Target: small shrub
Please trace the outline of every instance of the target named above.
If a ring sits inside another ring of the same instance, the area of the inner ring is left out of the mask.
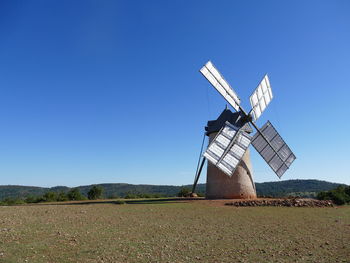
[[[108,196],[107,199],[116,199],[121,198],[119,196],[115,194],[112,194]]]
[[[135,194],[133,193],[127,193],[124,198],[127,199],[135,199],[139,197]]]
[[[347,193],[350,192],[350,186],[348,187],[340,186],[332,190],[318,193],[317,195],[317,199],[322,200],[332,200],[335,204],[339,205],[343,205],[347,203],[350,203],[350,195]]]
[[[336,204],[339,205],[343,205],[347,203],[347,201],[346,196],[339,192],[331,192],[330,196],[332,201]]]
[[[45,193],[43,196],[44,201],[47,202],[53,202],[57,201],[57,193],[55,192],[50,192],[52,191]]]
[[[75,201],[86,200],[86,197],[82,195],[79,189],[78,188],[74,188],[70,190],[67,195],[69,200]]]
[[[62,191],[58,193],[57,197],[57,201],[68,201],[69,199],[66,193]]]
[[[199,197],[205,197],[205,194],[201,192],[198,192],[197,195]]]
[[[189,195],[191,192],[189,188],[185,187],[181,187],[181,188],[177,195],[179,197],[184,197],[189,196]]]
[[[41,196],[29,196],[25,198],[24,201],[26,203],[37,203],[41,201],[42,199],[43,201],[43,197]]]
[[[97,185],[93,186],[89,191],[88,194],[88,198],[89,200],[93,200],[100,199],[102,197],[103,189],[101,186],[95,186]]]
[[[16,198],[6,198],[1,202],[5,205],[18,205],[26,203],[24,201],[24,200]]]
[[[349,196],[350,198],[350,186],[346,187],[344,189],[345,194]]]

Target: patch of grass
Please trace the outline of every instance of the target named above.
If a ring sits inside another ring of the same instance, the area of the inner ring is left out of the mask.
[[[61,205],[38,205],[11,207],[0,207],[0,262],[71,262],[274,262],[348,262],[350,257],[350,206],[338,208],[298,208],[276,207],[222,207],[202,205],[195,202],[174,202],[116,205],[112,203],[102,204],[98,203]]]

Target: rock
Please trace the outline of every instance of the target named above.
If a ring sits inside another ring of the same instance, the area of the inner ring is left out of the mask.
[[[188,196],[193,197],[197,197],[199,196],[195,193],[190,193],[190,195]]]
[[[251,200],[235,201],[228,203],[226,203],[226,205],[230,205],[238,207],[241,206],[277,206],[282,207],[280,206],[293,207],[333,207],[333,203],[329,201],[316,200],[310,199],[290,198],[287,198],[283,199],[275,199]]]

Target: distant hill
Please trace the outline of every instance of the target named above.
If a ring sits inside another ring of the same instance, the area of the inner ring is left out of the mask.
[[[335,188],[341,184],[324,181],[314,180],[288,180],[286,181],[256,183],[256,187],[258,196],[284,196],[295,195],[309,197],[315,196],[316,193],[322,191],[327,191]],[[121,183],[111,183],[109,184],[97,184],[104,188],[104,193],[105,197],[123,197],[129,193],[137,193],[160,194],[166,196],[176,196],[182,187],[186,187],[191,188],[191,185],[180,186],[162,185],[137,185]],[[38,196],[50,191],[59,192],[61,191],[68,192],[71,188],[63,186],[58,186],[50,188],[27,186],[5,185],[0,186],[0,200],[10,197],[13,198],[23,198],[29,196]],[[81,192],[85,195],[93,185],[87,185],[78,187]],[[198,192],[205,193],[205,184],[198,184],[196,191]]]
[[[259,196],[293,196],[312,197],[316,196],[318,192],[331,190],[335,188],[340,185],[344,185],[345,184],[333,183],[325,181],[315,180],[285,180],[287,181],[268,182],[260,183],[256,183],[256,189]]]

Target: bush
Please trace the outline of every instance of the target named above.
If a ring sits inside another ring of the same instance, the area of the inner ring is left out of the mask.
[[[43,201],[43,197],[41,196],[29,196],[25,198],[24,201],[26,203],[37,203]]]
[[[177,195],[179,197],[184,197],[189,196],[189,195],[191,192],[189,188],[185,187],[181,187],[181,188]]]
[[[164,197],[164,196],[158,193],[153,194],[147,193],[139,193],[127,192],[125,196],[123,197],[126,199],[142,199],[155,198],[159,198]]]
[[[198,197],[205,197],[205,193],[199,192],[197,194]]]
[[[346,196],[339,192],[331,192],[330,196],[332,201],[336,204],[339,205],[343,205],[347,203],[347,199]]]
[[[103,189],[101,186],[94,186],[89,190],[88,194],[88,198],[89,200],[93,200],[100,199],[102,197]]]
[[[26,203],[24,201],[24,200],[16,198],[5,198],[1,203],[4,205],[18,205]]]
[[[160,198],[164,197],[162,194],[156,193],[152,195],[152,198]]]
[[[130,192],[128,192],[125,196],[124,198],[127,199],[134,199],[138,198],[138,195]]]
[[[68,201],[69,199],[66,193],[62,191],[58,193],[57,197],[57,201]]]
[[[48,192],[44,194],[43,197],[44,201],[47,202],[53,202],[57,201],[57,193],[55,192]]]
[[[82,195],[79,189],[78,188],[74,188],[70,190],[67,195],[69,200],[75,201],[84,200],[86,199],[86,197]]]
[[[347,203],[350,203],[350,186],[347,187],[341,186],[338,187],[332,190],[318,193],[317,195],[317,199],[322,200],[332,200],[335,204],[339,205],[343,205]]]
[[[107,199],[116,199],[121,198],[116,194],[112,194],[108,196]]]

